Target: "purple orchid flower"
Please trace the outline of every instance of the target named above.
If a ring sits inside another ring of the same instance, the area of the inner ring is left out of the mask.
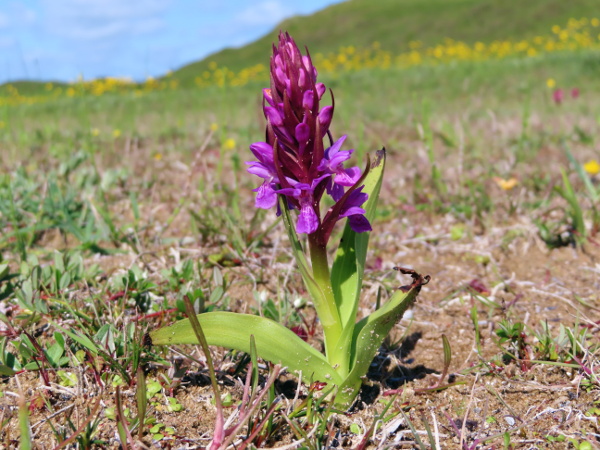
[[[294,180],[288,180],[293,187],[281,189],[275,192],[297,199],[300,211],[296,229],[298,233],[303,233],[310,234],[316,232],[320,224],[320,219],[315,208],[315,203],[314,192],[319,183],[331,175],[324,175],[312,181],[310,185],[305,183],[298,182]]]
[[[273,160],[273,149],[269,144],[261,142],[251,144],[250,149],[260,162],[246,162],[250,166],[247,171],[264,179],[264,183],[253,191],[258,193],[255,202],[256,207],[264,209],[269,209],[277,204],[277,196],[275,189],[279,181],[277,175]]]
[[[359,167],[353,167],[345,169],[342,164],[351,157],[353,150],[344,151],[340,149],[348,135],[344,135],[325,151],[325,155],[319,166],[319,170],[334,174],[333,183],[328,186],[327,191],[336,202],[344,195],[344,186],[352,186],[357,182],[361,175]]]
[[[277,194],[286,197],[287,208],[300,210],[295,231],[308,234],[320,245],[325,245],[334,223],[346,217],[352,229],[358,232],[370,231],[371,227],[361,206],[368,198],[360,185],[362,178],[359,167],[344,168],[344,164],[351,156],[353,150],[340,150],[346,138],[345,134],[334,143],[330,129],[334,111],[333,96],[331,105],[321,107],[320,103],[327,89],[323,83],[317,82],[317,72],[308,53],[304,56],[288,33],[280,33],[278,45],[273,47],[270,69],[271,73],[271,87],[263,90],[263,110],[267,123],[265,142],[253,143],[250,148],[257,160],[249,163],[249,172],[263,179],[263,183],[256,190],[256,207],[267,209],[277,205]],[[329,194],[336,203],[321,220],[321,199],[324,193]]]
[[[363,186],[362,186],[351,192],[343,206],[340,213],[339,218],[348,217],[350,228],[356,232],[360,233],[373,230],[365,215],[366,211],[360,207],[368,199],[368,195],[362,192]]]

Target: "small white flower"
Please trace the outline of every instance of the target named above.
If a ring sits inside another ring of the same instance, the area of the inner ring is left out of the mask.
[[[303,307],[306,303],[305,299],[304,298],[300,296],[296,296],[293,301],[293,304],[294,308],[299,308]]]
[[[268,299],[268,292],[263,290],[262,292],[261,290],[258,296],[258,300],[261,304],[266,302]]]

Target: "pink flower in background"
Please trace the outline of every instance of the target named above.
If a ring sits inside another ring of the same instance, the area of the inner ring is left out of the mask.
[[[556,104],[561,104],[564,98],[564,93],[562,89],[557,89],[553,91],[553,99]]]
[[[571,91],[571,97],[574,99],[578,98],[580,93],[579,89],[577,88],[573,88]]]

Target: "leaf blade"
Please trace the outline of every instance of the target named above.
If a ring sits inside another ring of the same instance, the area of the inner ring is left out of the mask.
[[[336,402],[345,403],[352,400],[351,392],[357,392],[361,384],[361,377],[365,375],[379,347],[391,329],[402,316],[407,309],[415,302],[421,287],[429,281],[429,276],[423,277],[413,271],[398,269],[405,273],[409,273],[413,278],[413,282],[410,286],[401,288],[394,293],[388,302],[379,309],[356,324],[353,337],[351,372],[342,385],[339,391],[342,395],[336,398]]]
[[[331,274],[331,281],[343,328],[355,321],[364,271],[370,232],[356,233],[346,224],[333,264]],[[369,196],[363,207],[366,212],[365,216],[371,223],[374,219],[385,166],[386,153],[384,148],[376,152],[376,157],[364,181],[363,192]]]
[[[264,359],[287,366],[289,371],[302,372],[302,376],[339,385],[342,380],[322,354],[301,339],[294,333],[280,324],[269,319],[253,315],[219,311],[201,314],[197,315],[209,345],[219,346],[251,353],[251,344],[250,335],[254,336],[257,354]],[[149,336],[153,345],[196,344],[197,340],[190,323],[189,319],[184,319],[169,326],[150,332]]]

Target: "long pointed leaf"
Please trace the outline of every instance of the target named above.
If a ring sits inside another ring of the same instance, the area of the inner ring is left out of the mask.
[[[363,276],[370,232],[355,233],[347,223],[332,267],[331,275],[332,285],[343,328],[355,322]],[[376,157],[364,182],[364,187],[362,192],[368,194],[368,199],[363,206],[366,212],[365,216],[371,223],[374,219],[380,190],[382,183],[386,155],[385,148],[376,152]]]
[[[571,218],[573,222],[573,226],[578,233],[580,239],[585,238],[586,233],[585,224],[583,217],[583,213],[575,192],[565,171],[561,170],[563,182],[563,186],[561,190],[561,194],[571,207]]]
[[[301,372],[304,377],[339,385],[342,380],[322,354],[298,337],[295,333],[276,322],[262,317],[245,314],[226,312],[212,312],[197,315],[209,345],[215,345],[251,353],[250,335],[254,336],[257,354],[263,359],[286,366],[290,371]],[[163,328],[150,332],[149,336],[153,345],[196,344],[197,340],[188,318]]]
[[[342,332],[336,347],[340,353],[348,355],[345,369],[342,373],[346,376],[350,370],[349,358],[351,339],[353,333],[359,301],[370,232],[356,233],[346,224],[331,271],[331,283],[336,303],[342,323]],[[376,157],[364,182],[363,192],[369,196],[364,205],[365,215],[370,222],[374,220],[378,198],[382,182],[386,156],[385,149],[376,152]]]
[[[423,277],[414,271],[399,269],[403,273],[410,274],[413,278],[412,284],[401,288],[394,293],[388,302],[376,311],[356,324],[354,331],[352,354],[352,370],[340,388],[336,402],[342,404],[352,401],[361,384],[361,377],[365,375],[379,347],[392,328],[405,312],[415,301],[421,287],[429,281],[429,276]]]
[[[595,203],[600,199],[600,190],[597,190],[589,175],[586,173],[584,168],[579,161],[575,159],[569,149],[566,152],[570,162],[575,168],[580,178],[581,178],[585,185],[591,200]]]

